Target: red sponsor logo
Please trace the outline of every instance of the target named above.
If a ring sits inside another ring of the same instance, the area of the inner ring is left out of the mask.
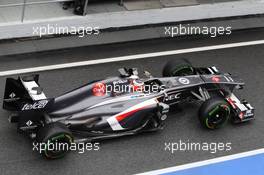
[[[242,111],[239,115],[239,119],[240,117],[241,121],[244,117],[244,113]]]
[[[220,80],[220,78],[216,76],[214,76],[213,78],[212,76],[212,81],[216,82],[217,84]]]
[[[92,92],[94,96],[104,96],[106,93],[106,85],[104,83],[98,82],[100,83],[95,83],[92,89]]]

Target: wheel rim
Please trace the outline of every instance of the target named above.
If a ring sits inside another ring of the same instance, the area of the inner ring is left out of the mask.
[[[183,76],[192,75],[193,73],[193,68],[189,66],[181,66],[183,67],[178,68],[173,71],[173,76]]]
[[[220,127],[225,124],[228,119],[230,114],[230,110],[229,106],[225,104],[221,104],[216,106],[209,112],[207,117],[206,120],[206,126],[211,129],[217,128]]]
[[[67,134],[59,134],[50,138],[46,144],[46,148],[44,152],[45,156],[48,158],[54,159],[63,157],[68,151],[69,149],[70,144],[74,141],[73,140],[71,136]],[[49,149],[48,145],[50,144],[52,144],[54,145],[54,149]],[[66,146],[67,145],[69,146]]]

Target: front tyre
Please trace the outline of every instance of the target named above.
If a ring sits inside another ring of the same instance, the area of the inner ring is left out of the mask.
[[[41,153],[43,156],[49,159],[55,159],[63,157],[68,152],[70,147],[73,142],[73,137],[71,132],[64,124],[60,123],[56,122],[58,123],[52,123],[48,124],[41,128],[39,130],[37,134],[37,142],[45,145],[44,149]]]
[[[195,73],[194,69],[191,64],[191,63],[186,60],[182,59],[176,59],[174,60],[170,60],[165,66],[163,70],[163,77],[167,77],[182,76],[194,75]]]
[[[231,110],[229,105],[223,98],[217,97],[213,97],[204,102],[200,108],[199,113],[199,120],[203,127],[210,129],[215,129],[223,127],[227,122],[229,119]]]

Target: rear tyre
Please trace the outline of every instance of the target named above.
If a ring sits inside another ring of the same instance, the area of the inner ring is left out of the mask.
[[[163,70],[163,77],[181,76],[183,76],[194,75],[195,73],[194,69],[191,64],[186,60],[182,59],[178,59],[176,60],[170,60],[165,66]]]
[[[73,137],[71,131],[63,124],[56,122],[58,123],[51,123],[46,125],[38,131],[37,136],[37,141],[42,144],[45,144],[45,149],[41,153],[43,156],[49,159],[55,159],[63,157],[68,152],[70,147],[73,142]]]
[[[218,97],[214,97],[204,102],[200,108],[199,113],[199,119],[202,126],[209,129],[215,129],[223,127],[227,122],[229,119],[231,110],[229,104],[222,98]]]

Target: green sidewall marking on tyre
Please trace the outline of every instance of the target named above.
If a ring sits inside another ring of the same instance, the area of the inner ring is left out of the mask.
[[[223,107],[224,105],[225,109],[229,110],[228,111],[228,117],[230,114],[230,107],[228,105],[224,104],[219,104],[221,105],[217,105],[211,112],[210,111],[207,118],[206,119],[205,123],[208,128],[213,129],[216,127],[209,125],[209,117],[213,115],[219,108],[220,106]],[[224,125],[228,120],[228,119],[223,123],[221,124]]]
[[[67,153],[66,152],[62,152],[61,154],[54,156],[48,154],[47,150],[45,150],[45,153],[46,157],[54,159],[60,158],[65,157],[63,156]]]
[[[52,141],[57,140],[57,139],[65,137],[65,134],[61,134],[57,136],[51,138]]]
[[[217,105],[213,110],[209,112],[209,116],[210,116],[216,112],[219,108],[219,105]]]
[[[225,108],[228,109],[228,119],[222,124],[224,125],[228,120],[230,116],[230,113],[231,111],[229,106],[225,104],[220,105],[223,106],[227,107]]]
[[[173,74],[175,74],[175,73],[184,69],[188,69],[192,70],[193,69],[189,66],[183,66],[181,67],[180,67],[173,71]]]
[[[71,144],[73,142],[73,138],[67,134],[60,134],[56,136],[51,138],[51,139],[48,140],[48,142],[47,144],[46,142],[46,150],[45,148],[44,152],[46,156],[46,157],[51,158],[60,158],[64,156],[66,152],[65,151],[61,152],[61,154],[54,156],[48,154],[48,143],[50,142],[49,140],[53,140],[52,141],[65,137],[67,137],[69,140]]]
[[[73,139],[70,135],[66,134],[65,133],[65,137],[67,137],[69,139],[70,143],[73,143]]]
[[[211,129],[214,129],[214,127],[209,125],[209,124],[208,120],[210,119],[206,118],[206,122],[205,122],[207,127]]]

